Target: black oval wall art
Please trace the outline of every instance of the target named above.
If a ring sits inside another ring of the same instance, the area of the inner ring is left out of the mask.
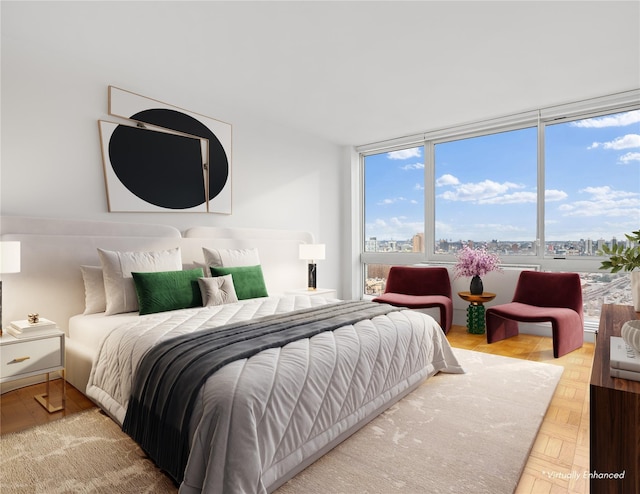
[[[131,119],[136,120],[181,132],[209,140],[209,200],[215,198],[223,189],[227,182],[229,174],[229,162],[224,149],[221,143],[211,130],[201,122],[187,114],[178,111],[167,109],[149,109],[132,115]]]
[[[196,113],[191,112],[109,85],[109,113],[131,121],[128,125],[100,121],[101,138],[109,211],[179,211],[231,213],[231,125]]]
[[[118,125],[114,131],[109,142],[109,158],[114,172],[122,184],[133,194],[144,201],[159,207],[171,209],[188,209],[203,204],[206,200],[200,140],[141,128]]]

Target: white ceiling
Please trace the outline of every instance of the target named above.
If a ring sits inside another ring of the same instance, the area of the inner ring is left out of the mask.
[[[228,52],[220,69],[232,76],[221,81],[221,90],[238,102],[284,123],[341,144],[363,144],[461,123],[640,88],[640,2],[591,1],[405,2],[381,2],[294,2],[201,6],[215,18],[217,9],[226,13],[212,26],[214,39],[227,39]]]
[[[187,108],[218,116],[212,105],[222,100],[230,107],[341,144],[358,145],[498,116],[640,88],[640,1],[511,1],[426,1],[152,2],[84,2],[44,2],[51,8],[49,15],[33,16],[24,33],[42,32],[50,50],[84,51],[103,63],[119,64],[117,73],[143,71],[157,83],[143,94],[161,99],[165,92],[185,91]],[[124,89],[137,90],[125,81]]]

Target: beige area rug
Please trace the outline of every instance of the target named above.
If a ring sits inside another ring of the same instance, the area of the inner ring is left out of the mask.
[[[123,432],[117,424],[96,408],[21,432],[0,436],[0,452],[2,460],[0,468],[0,493],[5,494],[41,493],[46,494],[97,493],[127,494],[132,493],[173,493],[178,492],[172,480],[157,469],[133,440]]]
[[[453,349],[467,374],[461,375],[439,374],[435,376],[280,488],[276,494],[365,493],[371,494],[482,493],[493,494],[512,493],[515,489],[544,416],[563,371],[563,367],[459,349]]]
[[[515,488],[538,430],[562,372],[563,367],[456,349],[456,353],[467,371],[464,375],[438,374],[279,489],[276,494],[379,493],[511,493]],[[0,492],[5,493],[175,493],[176,489],[171,480],[156,469],[135,444],[113,421],[95,409],[23,432],[1,436],[0,443],[2,462],[0,470]]]

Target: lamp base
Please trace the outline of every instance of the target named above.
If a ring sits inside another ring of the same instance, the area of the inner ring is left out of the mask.
[[[309,263],[308,266],[308,290],[316,290],[316,264],[314,263]]]

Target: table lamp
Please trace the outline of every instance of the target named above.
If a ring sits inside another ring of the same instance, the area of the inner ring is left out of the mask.
[[[325,260],[325,244],[301,244],[299,247],[299,257],[300,259],[309,261],[308,268],[308,290],[316,290],[316,267],[315,260]]]
[[[0,274],[16,273],[20,272],[20,241],[0,241]],[[0,336],[2,333],[2,281],[0,277]]]

